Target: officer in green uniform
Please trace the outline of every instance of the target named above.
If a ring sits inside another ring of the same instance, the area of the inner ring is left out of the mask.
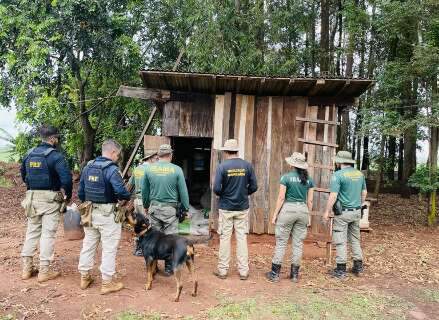
[[[156,229],[168,234],[178,234],[178,225],[177,208],[180,202],[184,212],[189,211],[189,196],[183,172],[179,166],[171,163],[173,151],[170,145],[165,144],[160,146],[158,153],[159,161],[148,166],[143,181],[142,196],[145,213],[149,214],[151,226]],[[165,274],[169,275],[172,274],[172,269],[171,260],[165,262]]]
[[[128,190],[134,188],[134,193],[135,197],[134,201],[136,214],[137,213],[143,214],[144,212],[142,200],[142,192],[141,194],[143,184],[143,180],[146,170],[147,166],[153,163],[155,163],[158,159],[156,150],[153,152],[145,153],[145,157],[141,159],[141,163],[134,169],[131,177],[128,182]]]
[[[134,187],[134,193],[135,199],[134,197],[135,212],[140,214],[144,214],[144,211],[141,192],[143,183],[143,179],[148,165],[152,164],[158,160],[157,153],[156,151],[153,152],[145,153],[145,157],[141,159],[141,163],[133,170],[133,173],[128,182],[127,190],[132,190]],[[139,245],[138,239],[136,236],[133,255],[138,256],[143,256],[142,250]]]
[[[275,229],[276,245],[274,255],[272,261],[272,270],[266,273],[266,278],[272,282],[278,282],[280,273],[281,265],[290,235],[292,234],[292,251],[290,278],[294,283],[298,281],[300,267],[303,250],[303,241],[306,237],[307,233],[307,227],[309,220],[309,213],[312,209],[313,203],[313,190],[314,184],[307,171],[308,166],[304,155],[296,152],[291,156],[284,160],[294,169],[281,177],[280,184],[280,188],[277,203],[272,219],[272,223],[276,225]]]
[[[361,172],[353,167],[355,162],[352,158],[351,152],[346,151],[338,151],[335,161],[340,169],[333,174],[330,185],[330,194],[325,212],[324,217],[327,220],[337,200],[341,205],[341,214],[335,215],[333,229],[333,241],[336,247],[336,260],[337,266],[331,273],[332,276],[340,279],[346,278],[347,248],[347,242],[351,242],[353,261],[352,273],[358,277],[363,270],[363,259],[360,241],[360,229],[361,209],[362,205],[365,201],[367,193],[365,178]]]

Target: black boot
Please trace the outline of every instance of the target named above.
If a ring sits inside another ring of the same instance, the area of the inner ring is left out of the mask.
[[[297,283],[299,278],[299,272],[300,266],[291,264],[291,268],[290,277],[291,281]]]
[[[140,246],[140,242],[138,238],[135,238],[135,242],[133,255],[136,256],[143,256],[143,252],[141,247]]]
[[[330,273],[332,277],[339,279],[345,279],[346,277],[346,264],[337,264],[337,267],[331,272]]]
[[[172,275],[173,275],[173,273],[172,260],[170,259],[166,259],[165,262],[165,266],[164,275],[168,277]]]
[[[354,260],[352,270],[351,270],[354,275],[358,277],[364,270],[363,263],[361,260]]]
[[[271,271],[266,273],[265,275],[267,279],[271,282],[278,282],[280,278],[280,272],[281,266],[280,264],[276,264],[272,263],[272,267]]]

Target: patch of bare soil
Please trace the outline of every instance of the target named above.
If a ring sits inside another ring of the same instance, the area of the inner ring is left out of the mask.
[[[263,274],[270,269],[275,237],[268,235],[250,235],[249,241],[251,277],[246,281],[240,281],[235,266],[235,259],[231,263],[230,277],[221,281],[211,274],[217,263],[218,241],[214,241],[212,246],[196,245],[196,270],[199,280],[199,295],[195,298],[190,295],[191,282],[187,271],[183,272],[184,286],[180,303],[171,301],[175,291],[175,279],[156,275],[151,292],[143,290],[146,277],[143,258],[132,256],[133,234],[129,231],[124,231],[117,258],[118,274],[127,288],[118,293],[104,296],[99,295],[100,283],[99,276],[100,248],[98,251],[94,273],[96,281],[88,290],[82,291],[79,287],[79,274],[77,270],[81,241],[68,241],[64,239],[62,225],[59,229],[56,246],[55,267],[62,272],[62,277],[45,284],[38,284],[35,278],[25,281],[20,280],[21,269],[20,252],[24,237],[26,223],[20,203],[25,191],[24,185],[20,182],[16,165],[9,168],[8,176],[16,180],[13,187],[0,189],[0,315],[14,314],[20,319],[107,319],[124,310],[134,310],[140,312],[165,314],[172,318],[178,318],[184,315],[197,315],[221,303],[226,296],[239,301],[254,297],[279,297],[291,291],[292,285],[287,279],[291,249],[288,248],[282,271],[282,281],[276,284],[267,283]],[[297,287],[329,291],[345,290],[358,293],[376,290],[400,297],[425,314],[428,319],[438,319],[439,303],[423,298],[425,290],[439,290],[439,243],[437,239],[437,229],[430,229],[421,225],[422,206],[414,196],[410,201],[393,195],[383,195],[371,211],[370,218],[373,232],[362,234],[366,271],[362,278],[351,278],[341,283],[331,279],[326,275],[328,268],[324,263],[325,249],[313,244],[306,244],[301,280]]]

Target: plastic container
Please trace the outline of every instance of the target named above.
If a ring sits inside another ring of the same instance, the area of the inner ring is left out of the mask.
[[[82,240],[85,234],[83,228],[80,223],[81,219],[80,214],[75,203],[71,206],[68,206],[66,211],[64,214],[64,237],[68,240]]]

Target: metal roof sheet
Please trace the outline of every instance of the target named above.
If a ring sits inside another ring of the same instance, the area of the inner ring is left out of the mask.
[[[346,97],[358,97],[368,89],[375,81],[367,79],[331,78],[285,77],[268,77],[245,75],[215,74],[150,70],[143,70],[139,72],[144,86],[148,88],[187,92],[194,92],[214,94],[222,94],[226,92],[263,96],[303,96]]]

